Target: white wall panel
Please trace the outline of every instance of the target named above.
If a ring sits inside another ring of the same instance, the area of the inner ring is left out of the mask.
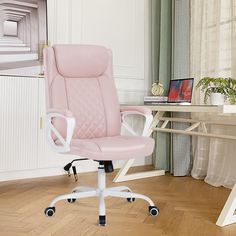
[[[37,143],[38,139],[37,135],[39,122],[38,117],[38,81],[37,79],[17,77],[6,77],[0,76],[0,171],[13,171],[18,170],[33,169],[37,167]]]
[[[82,29],[82,43],[103,44],[112,49],[114,57],[114,68],[115,76],[120,77],[124,77],[130,75],[140,79],[144,79],[144,59],[143,55],[144,47],[143,39],[144,31],[144,23],[143,18],[144,14],[139,10],[143,8],[143,1],[137,0],[88,0],[84,0],[83,15],[84,13]]]
[[[120,89],[124,92],[124,87],[127,92],[137,90],[137,101],[143,100],[143,94],[147,93],[146,88],[148,76],[146,66],[147,68],[146,60],[148,48],[148,21],[148,1],[144,0],[70,0],[66,1],[62,0],[48,0],[49,41],[53,44],[58,43],[71,43],[94,44],[100,44],[112,49],[113,53],[114,73],[118,90]],[[139,93],[141,89],[144,93]]]

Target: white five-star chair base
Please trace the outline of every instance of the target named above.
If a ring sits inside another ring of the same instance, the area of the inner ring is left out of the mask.
[[[153,216],[158,216],[159,210],[154,204],[152,200],[146,196],[141,194],[133,193],[130,188],[125,186],[121,186],[106,188],[106,174],[104,169],[104,165],[100,161],[98,169],[98,188],[93,188],[80,186],[73,189],[72,193],[61,195],[57,197],[50,203],[49,207],[45,209],[45,214],[48,216],[53,216],[56,210],[55,205],[58,201],[62,200],[66,200],[70,203],[74,203],[78,199],[86,198],[91,197],[99,197],[99,215],[98,224],[102,226],[106,226],[106,217],[105,198],[110,196],[111,197],[125,198],[128,202],[132,202],[136,199],[142,199],[148,202],[149,206],[148,210],[149,214]]]

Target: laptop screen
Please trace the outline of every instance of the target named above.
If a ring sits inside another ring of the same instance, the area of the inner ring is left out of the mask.
[[[171,80],[169,85],[168,100],[169,103],[176,103],[187,102],[191,103],[192,95],[193,83],[194,79],[192,78],[187,78],[185,79],[181,79]]]

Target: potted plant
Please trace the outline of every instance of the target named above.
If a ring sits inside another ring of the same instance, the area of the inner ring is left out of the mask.
[[[227,99],[229,100],[230,104],[235,104],[236,102],[236,80],[235,80],[231,78],[221,78],[203,77],[198,83],[196,87],[201,89],[202,92],[204,92],[204,102],[205,104],[210,96],[211,104],[214,105],[223,105],[226,98]]]
[[[236,80],[231,78],[228,78],[227,81],[226,89],[226,93],[228,100],[230,104],[236,104]]]

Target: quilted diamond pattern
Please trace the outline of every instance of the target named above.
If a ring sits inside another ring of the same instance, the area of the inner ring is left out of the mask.
[[[112,52],[104,47],[91,45],[57,45],[52,48],[49,47],[44,50],[46,82],[46,90],[48,99],[47,108],[53,109],[70,110],[76,119],[76,125],[73,137],[75,139],[86,139],[116,136],[120,134],[121,126],[120,106],[113,78]],[[58,119],[54,119],[53,123],[64,138],[66,135],[66,122],[62,122]]]
[[[106,118],[103,101],[101,90],[98,80],[103,78],[80,78],[76,79],[66,78],[66,85],[68,105],[69,110],[73,113],[76,118],[76,126],[73,138],[85,139],[86,138],[96,138],[106,136]]]

